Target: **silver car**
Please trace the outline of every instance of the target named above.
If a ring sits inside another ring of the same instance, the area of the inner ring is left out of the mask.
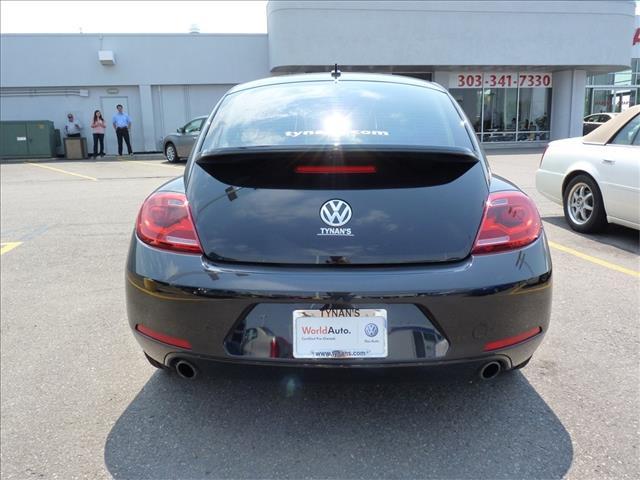
[[[169,162],[178,162],[179,160],[188,158],[194,144],[197,139],[203,124],[207,117],[203,116],[193,119],[183,126],[177,129],[177,133],[167,135],[163,140],[163,150],[166,157]]]

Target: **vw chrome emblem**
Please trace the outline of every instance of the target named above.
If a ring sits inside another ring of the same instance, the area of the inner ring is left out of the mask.
[[[352,216],[352,211],[349,204],[342,200],[336,199],[332,199],[323,204],[320,210],[320,217],[324,223],[332,227],[339,227],[344,225],[349,222]]]
[[[365,326],[364,330],[365,334],[369,337],[375,337],[378,333],[378,329],[377,325],[373,323],[370,323]]]

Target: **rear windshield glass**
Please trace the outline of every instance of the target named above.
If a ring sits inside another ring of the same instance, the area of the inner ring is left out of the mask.
[[[314,81],[265,86],[232,93],[225,98],[214,118],[201,150],[228,148],[270,146],[337,145],[381,145],[465,147],[473,149],[462,119],[445,93],[431,88],[393,83],[360,81]]]

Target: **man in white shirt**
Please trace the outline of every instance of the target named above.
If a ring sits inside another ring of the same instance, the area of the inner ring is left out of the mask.
[[[67,115],[68,120],[64,128],[65,133],[67,137],[81,137],[81,132],[82,127],[80,123],[74,120],[74,115],[70,113]]]

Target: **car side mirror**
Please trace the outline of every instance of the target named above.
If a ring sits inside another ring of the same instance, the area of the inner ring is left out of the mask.
[[[184,129],[183,127],[179,127],[178,129],[177,127],[177,132],[180,133],[184,133]]]

